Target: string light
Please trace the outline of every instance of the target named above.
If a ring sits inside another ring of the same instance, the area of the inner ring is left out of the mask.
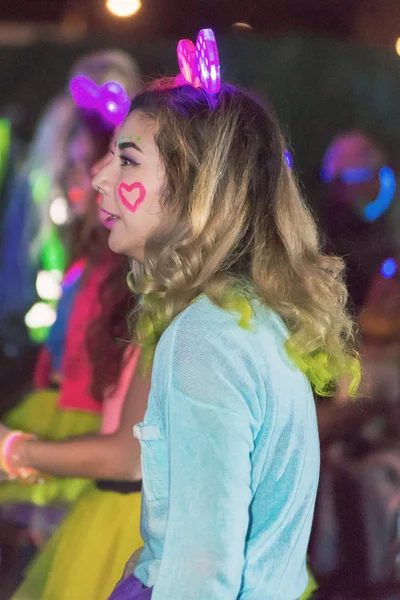
[[[129,17],[134,15],[141,7],[141,0],[107,0],[106,6],[111,13],[115,16],[123,18]]]

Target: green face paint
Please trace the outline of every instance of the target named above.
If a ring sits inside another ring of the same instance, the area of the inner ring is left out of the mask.
[[[117,147],[118,145],[126,140],[133,140],[134,138],[135,137],[131,135],[129,136],[121,136],[117,139],[116,143]],[[141,141],[141,137],[137,137],[136,136],[135,141],[139,142]]]

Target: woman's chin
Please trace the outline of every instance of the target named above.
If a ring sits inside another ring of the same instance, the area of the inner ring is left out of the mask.
[[[143,253],[136,249],[132,249],[129,244],[125,243],[123,237],[112,229],[110,232],[108,239],[108,245],[111,251],[117,254],[126,256],[132,258],[140,263],[144,262],[143,261]]]
[[[120,236],[114,234],[116,233],[112,230],[111,229],[108,239],[108,245],[111,251],[117,254],[125,255],[126,253],[126,248],[125,248],[123,243],[121,243],[121,239]]]

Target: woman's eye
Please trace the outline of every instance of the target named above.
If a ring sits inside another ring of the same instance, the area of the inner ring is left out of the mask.
[[[139,164],[134,161],[134,160],[120,154],[121,166],[136,166]]]

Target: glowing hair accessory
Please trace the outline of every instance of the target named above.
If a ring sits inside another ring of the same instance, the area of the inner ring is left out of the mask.
[[[284,157],[287,164],[290,169],[294,168],[293,167],[293,159],[291,154],[287,149],[284,153]]]
[[[70,90],[75,103],[82,108],[98,112],[103,118],[114,126],[120,126],[129,112],[131,102],[129,97],[123,87],[118,83],[114,81],[110,81],[101,86],[98,85],[88,77],[82,76],[77,76],[72,79],[70,83]]]
[[[177,56],[181,74],[186,82],[197,88],[201,88],[209,94],[214,94],[219,92],[221,86],[220,69],[220,65],[217,45],[213,31],[210,29],[204,29],[199,32],[195,46],[191,40],[185,39],[179,41],[177,48]]]

